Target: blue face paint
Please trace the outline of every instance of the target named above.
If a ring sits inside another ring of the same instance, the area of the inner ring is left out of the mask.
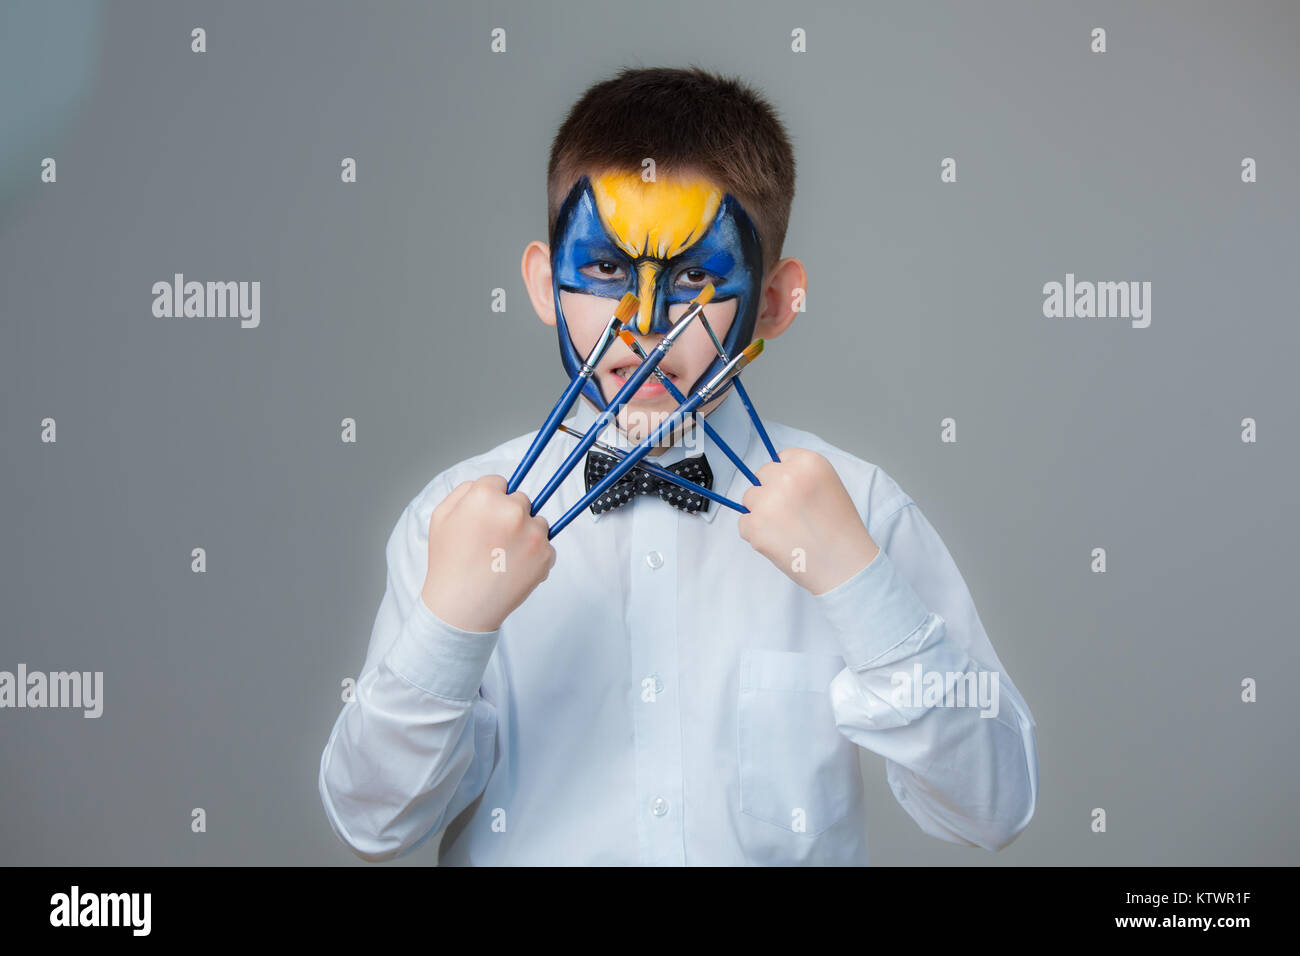
[[[563,367],[571,378],[578,373],[585,357],[574,346],[563,312],[561,291],[610,298],[610,312],[626,292],[638,292],[638,265],[649,259],[661,266],[655,289],[650,332],[665,333],[672,327],[667,315],[670,306],[691,301],[707,281],[715,285],[714,303],[736,299],[736,314],[722,344],[731,358],[752,341],[762,276],[762,256],[757,232],[742,206],[730,195],[725,195],[709,228],[700,238],[671,259],[631,258],[608,232],[600,216],[589,178],[583,175],[573,187],[560,209],[550,241],[557,331]],[[726,361],[719,356],[684,393],[689,395],[724,367]],[[601,408],[608,402],[594,376],[584,387],[583,393]],[[602,262],[617,266],[611,278],[599,277]],[[708,273],[703,278],[683,279],[692,269]],[[718,394],[726,393],[729,383]]]

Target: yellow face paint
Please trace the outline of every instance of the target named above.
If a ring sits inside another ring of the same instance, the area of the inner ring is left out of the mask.
[[[637,259],[639,310],[637,325],[642,334],[648,334],[653,315],[656,287],[665,261],[683,252],[707,232],[717,214],[724,194],[708,180],[700,177],[684,179],[674,178],[645,183],[636,172],[610,172],[593,179],[592,190],[600,216],[609,235],[630,258]],[[641,257],[649,257],[658,261],[647,261]]]

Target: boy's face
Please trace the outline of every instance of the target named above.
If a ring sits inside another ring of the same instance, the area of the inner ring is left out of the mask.
[[[655,347],[704,286],[712,282],[716,293],[703,314],[732,358],[752,339],[762,277],[761,253],[756,231],[740,203],[704,176],[684,174],[645,183],[637,172],[608,172],[579,179],[560,210],[551,242],[552,274],[561,354],[567,373],[574,376],[605,328],[619,299],[630,290],[640,298],[640,310],[627,325],[647,352]],[[699,318],[676,341],[658,367],[687,396],[724,366]],[[679,404],[653,375],[621,412],[618,421],[631,438],[638,439]],[[607,350],[583,393],[603,407],[620,389],[641,360],[619,340]]]

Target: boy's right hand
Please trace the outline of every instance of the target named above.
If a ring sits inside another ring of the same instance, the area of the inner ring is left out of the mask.
[[[548,523],[539,516],[530,516],[531,502],[521,491],[506,496],[506,478],[493,474],[460,484],[432,511],[428,537],[428,570],[421,596],[428,609],[446,623],[470,632],[495,632],[505,620],[547,576],[557,557],[554,547],[548,542]]]

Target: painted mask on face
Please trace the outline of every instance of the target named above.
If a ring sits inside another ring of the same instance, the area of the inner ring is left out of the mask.
[[[669,306],[690,302],[708,281],[716,287],[713,303],[736,299],[736,314],[721,344],[732,358],[752,341],[762,278],[762,256],[757,232],[741,204],[707,179],[671,179],[645,183],[637,172],[609,172],[593,179],[581,176],[561,206],[550,241],[557,332],[563,365],[570,378],[578,373],[585,358],[575,348],[561,306],[561,291],[610,298],[612,308],[626,292],[634,292],[640,300],[640,311],[629,323],[633,331],[645,335],[670,331]],[[585,384],[583,394],[603,408],[609,399],[594,378]],[[683,393],[687,396],[723,368],[725,361],[720,357]]]

